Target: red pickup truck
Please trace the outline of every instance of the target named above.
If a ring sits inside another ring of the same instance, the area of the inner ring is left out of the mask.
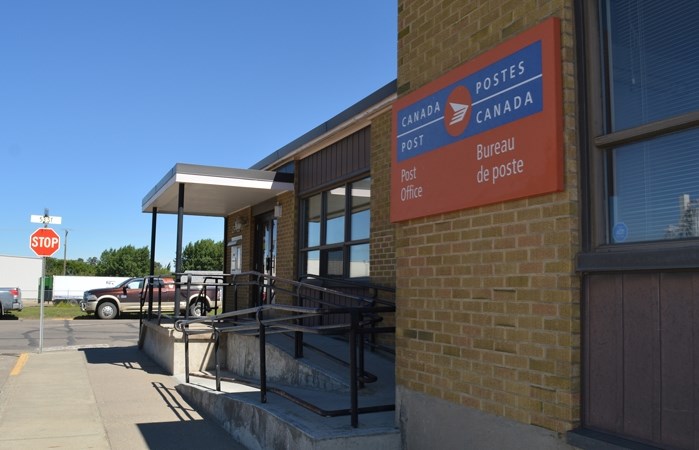
[[[141,308],[141,297],[148,294],[144,290],[144,278],[130,278],[111,288],[92,289],[84,292],[80,305],[83,312],[94,313],[99,319],[114,319],[121,313],[139,312]],[[186,285],[182,285],[180,289],[180,310],[184,316],[185,309],[189,307],[189,315],[196,317],[214,309],[221,296],[221,290],[213,286],[209,286],[202,292],[201,286],[191,286],[188,293]],[[173,312],[176,287],[174,278],[155,278],[150,281],[153,285],[153,309],[157,311],[159,298],[163,312]],[[144,309],[148,306],[146,301]]]

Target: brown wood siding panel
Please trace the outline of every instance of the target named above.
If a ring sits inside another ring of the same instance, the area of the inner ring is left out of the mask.
[[[699,448],[699,300],[698,296],[699,292],[699,275],[695,275],[693,284],[694,288],[692,299],[693,309],[692,317],[687,319],[691,320],[692,328],[692,335],[693,339],[691,343],[684,345],[691,345],[692,349],[692,369],[693,381],[691,395],[693,402],[693,408],[692,412],[693,418],[693,425],[691,429],[693,435],[692,440],[694,445],[690,448]]]
[[[585,316],[584,419],[585,426],[661,446],[683,449],[699,448],[699,324],[697,318],[699,307],[699,272],[647,272],[645,273],[596,274],[586,276]]]
[[[348,163],[353,170],[356,170],[358,161],[359,140],[357,135],[352,135],[349,144],[348,152],[349,159]]]
[[[301,160],[299,164],[299,193],[302,195],[331,185],[340,183],[356,175],[370,170],[370,128],[367,127]]]
[[[660,294],[662,301],[660,312],[660,327],[662,331],[661,352],[662,382],[661,441],[678,448],[697,448],[696,438],[687,432],[687,430],[696,430],[695,419],[699,410],[695,396],[689,394],[695,391],[694,386],[698,385],[696,365],[696,343],[694,337],[695,312],[697,305],[697,274],[667,273],[661,275]]]
[[[691,320],[693,327],[692,333],[693,339],[691,343],[692,349],[692,361],[693,387],[691,396],[693,400],[693,425],[691,429],[693,434],[693,446],[690,448],[699,448],[699,300],[697,296],[699,289],[699,276],[695,277],[693,301],[694,308]]]
[[[623,430],[623,417],[621,413],[623,406],[623,362],[619,356],[623,353],[623,323],[622,282],[621,278],[613,275],[598,275],[587,278],[586,313],[586,354],[585,377],[586,393],[585,422],[587,426],[619,433]]]
[[[659,425],[655,417],[659,404],[659,341],[658,330],[659,284],[657,275],[635,274],[628,274],[623,276],[623,291],[624,313],[623,327],[624,339],[624,430],[625,434],[650,440],[657,436]]]

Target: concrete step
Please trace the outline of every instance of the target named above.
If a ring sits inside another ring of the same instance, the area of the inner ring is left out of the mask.
[[[323,417],[331,417],[343,415],[348,415],[351,407],[351,395],[350,390],[342,390],[324,391],[312,387],[281,384],[268,382],[266,386],[268,395],[273,394],[290,400],[295,403],[308,409]],[[383,412],[394,406],[395,402],[395,391],[380,385],[370,387],[366,385],[358,390],[358,407],[361,413],[361,409]],[[234,386],[233,392],[261,392],[260,380],[245,379],[227,371],[220,371],[221,392],[228,392],[222,386]],[[216,375],[212,371],[190,373],[190,383],[210,387],[216,390]],[[259,395],[261,403],[263,397]]]
[[[395,424],[395,411],[373,412],[359,415],[358,427],[352,427],[351,416],[326,417],[315,413],[274,392],[267,392],[267,403],[262,403],[259,390],[239,382],[223,382],[221,392],[216,391],[214,379],[190,376],[190,383],[185,383],[184,366],[184,343],[181,333],[173,329],[172,324],[159,324],[147,322],[145,326],[144,350],[166,370],[179,378],[177,390],[195,409],[218,423],[240,442],[250,449],[295,449],[327,450],[340,448],[353,450],[401,448],[400,433]],[[303,359],[293,358],[293,340],[280,334],[268,335],[266,350],[268,386],[282,390],[315,405],[317,409],[328,411],[349,409],[350,399],[348,358],[349,350],[347,341],[330,336],[306,335]],[[219,360],[225,369],[225,377],[232,379],[249,379],[259,383],[259,341],[257,337],[223,333]],[[366,351],[366,370],[376,376],[376,381],[365,385],[359,392],[358,406],[362,408],[395,403],[394,363],[392,356]],[[189,345],[191,371],[213,371],[213,347],[210,332],[193,335]],[[339,362],[327,355],[338,356],[346,362]]]
[[[400,448],[400,433],[395,424],[394,411],[360,414],[358,428],[351,427],[350,416],[323,417],[279,395],[269,392],[266,403],[261,403],[259,391],[244,384],[227,381],[222,382],[221,392],[215,391],[215,380],[190,375],[190,383],[181,382],[176,389],[197,411],[215,419],[237,440],[251,449],[294,449],[327,450],[340,448],[350,450],[359,449],[395,450]],[[343,395],[306,389],[296,389],[293,393],[328,409],[336,409],[348,406],[349,398]],[[359,406],[370,406],[364,404],[362,399]]]
[[[238,440],[252,449],[307,449],[320,450],[341,448],[346,449],[400,449],[400,435],[395,423],[395,411],[360,413],[358,427],[352,427],[350,415],[334,415],[350,410],[349,368],[348,364],[349,346],[343,339],[327,336],[308,335],[305,340],[304,357],[298,360],[293,357],[293,339],[283,334],[274,334],[267,337],[268,390],[266,403],[262,403],[259,388],[259,342],[256,337],[229,334],[226,338],[227,368],[221,371],[221,392],[216,391],[215,379],[211,370],[190,376],[190,382],[181,384],[177,389],[198,411],[215,419]],[[394,405],[395,399],[394,363],[391,356],[366,351],[366,368],[377,380],[365,385],[358,393],[358,405],[360,409]],[[313,405],[312,410],[290,399],[296,399]]]
[[[266,357],[267,377],[268,382],[301,387],[310,387],[325,391],[349,391],[350,386],[349,355],[349,346],[346,340],[332,336],[306,335],[303,358],[296,359],[293,352],[294,340],[286,334],[272,334],[267,337]],[[259,380],[259,341],[257,337],[229,333],[225,335],[226,361],[224,369],[231,372],[237,377],[248,379]],[[365,379],[370,382],[365,385],[371,390],[387,390],[393,392],[395,388],[395,365],[393,356],[380,352],[365,351]]]
[[[350,354],[348,341],[340,337],[308,334],[304,338],[304,352],[301,360],[327,373],[331,373],[337,378],[342,380],[349,387],[350,379],[349,364]],[[372,385],[377,382],[383,386],[389,384],[386,388],[393,390],[395,377],[395,356],[382,351],[369,351],[368,346],[364,353],[366,379],[367,385]],[[269,337],[267,342],[294,358],[294,340],[291,334],[276,334]]]

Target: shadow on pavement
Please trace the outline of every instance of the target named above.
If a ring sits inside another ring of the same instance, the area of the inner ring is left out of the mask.
[[[197,444],[191,442],[192,437],[201,436],[200,448],[206,448],[207,450],[228,449],[228,450],[242,448],[229,437],[225,439],[213,439],[210,437],[212,429],[212,425],[203,420],[191,420],[189,421],[146,423],[137,425],[149,449],[164,449],[171,450],[177,448],[183,448],[183,442],[189,442],[196,448]]]
[[[128,314],[122,313],[114,319],[109,319],[114,321],[125,320],[131,320],[138,319],[138,314]],[[78,316],[73,317],[73,320],[102,320],[93,314],[89,314],[85,313],[85,314]]]
[[[236,442],[217,425],[202,419],[188,404],[184,403],[179,395],[172,389],[159,382],[152,382],[152,386],[158,393],[169,409],[175,414],[179,421],[171,422],[143,423],[137,425],[149,449],[197,448],[238,450],[246,448]]]
[[[90,348],[80,349],[85,355],[86,360],[88,364],[109,364],[135,370],[142,370],[147,373],[167,375],[162,369],[145,354],[139,350],[137,346],[131,346],[127,347]]]
[[[139,449],[144,447],[134,444],[133,433],[137,431],[148,449],[208,449],[246,450],[244,446],[240,445],[216,421],[205,418],[189,405],[176,390],[177,381],[173,379],[136,346],[93,348],[82,349],[87,363],[87,368],[100,410],[101,418],[110,437],[111,449],[128,448]]]
[[[73,320],[98,320],[98,318],[96,316],[92,315],[79,315],[81,316],[77,316],[73,317]]]

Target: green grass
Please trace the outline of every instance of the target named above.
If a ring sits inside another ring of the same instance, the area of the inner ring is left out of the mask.
[[[75,304],[65,303],[64,302],[54,305],[53,303],[47,302],[44,307],[44,319],[85,319],[94,318],[94,314],[89,314],[81,311],[79,305]],[[20,319],[39,319],[41,306],[27,306],[21,311],[11,311],[6,315],[16,317]]]
[[[55,304],[51,302],[46,302],[44,308],[44,319],[64,319],[87,320],[100,320],[92,313],[86,313],[81,311],[79,305],[63,302]],[[28,306],[25,304],[23,311],[9,311],[4,316],[0,316],[0,320],[33,319],[40,319],[41,306],[37,305]],[[127,314],[123,313],[119,315],[118,319],[125,319],[138,318],[138,314]]]

